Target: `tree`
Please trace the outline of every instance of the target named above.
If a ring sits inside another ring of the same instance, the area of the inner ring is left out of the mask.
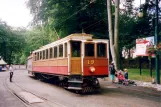
[[[96,38],[106,38],[108,37],[104,35],[107,35],[107,23],[105,19],[107,19],[106,2],[106,0],[79,0],[75,1],[71,0],[29,0],[28,2],[28,6],[32,15],[34,16],[33,20],[33,24],[38,25],[40,25],[44,27],[48,27],[47,29],[51,31],[54,31],[51,33],[54,33],[56,31],[59,36],[62,37],[66,36],[72,33],[82,33],[82,29],[85,33],[90,33],[95,35]],[[53,35],[52,37],[56,36],[57,38],[57,35]],[[50,36],[50,31],[49,34]]]
[[[19,31],[14,29],[6,24],[5,22],[0,20],[0,56],[2,56],[5,61],[9,64],[14,62],[18,63],[21,56],[22,51],[23,51],[25,40],[23,36],[23,33],[20,32],[20,29]],[[15,57],[16,56],[18,57]]]
[[[119,4],[120,0],[115,0],[115,17],[114,24],[114,28],[113,30],[112,17],[112,10],[111,12],[112,6],[112,0],[107,0],[108,17],[109,37],[110,43],[110,47],[112,58],[114,62],[115,66],[118,71],[119,67],[119,47],[118,43],[119,33]]]

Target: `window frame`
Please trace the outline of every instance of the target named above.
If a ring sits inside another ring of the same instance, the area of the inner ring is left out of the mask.
[[[52,47],[54,48],[54,58],[57,58],[58,56],[58,47],[56,46]],[[55,49],[56,47],[56,51],[55,53]],[[55,55],[56,55],[56,56],[55,57]]]
[[[45,52],[46,54],[45,50],[41,51],[43,52],[43,59],[42,57],[43,60],[47,58],[45,58]]]
[[[53,58],[53,47],[50,47],[49,50],[49,59]]]
[[[43,54],[42,56],[42,51],[40,51],[40,60],[42,60],[43,56],[42,58]]]
[[[37,52],[37,60],[39,60],[39,52]]]
[[[58,52],[58,57],[62,58],[63,57],[63,53],[65,53],[63,52],[64,47],[63,44],[58,45],[58,50],[59,52]],[[60,46],[62,46],[62,52],[60,51]],[[61,54],[60,53],[61,53]],[[61,55],[61,56],[60,56]]]
[[[35,51],[34,56],[34,61],[38,60],[37,59],[37,53]]]
[[[97,44],[96,42],[97,51],[96,49],[97,57],[98,58],[106,58],[107,56],[107,43],[99,42]],[[104,44],[105,46],[105,56],[104,57],[98,56],[98,52],[97,54],[98,50],[98,46],[97,45],[100,44]]]
[[[84,57],[86,58],[90,57],[88,58],[92,58],[96,57],[96,53],[97,55],[96,50],[96,43],[92,42],[85,42],[84,45]],[[86,44],[93,44],[94,46],[94,55],[92,56],[86,56]]]
[[[70,55],[71,53],[70,57],[75,58],[80,58],[81,57],[82,47],[82,41],[70,41]],[[72,47],[73,49],[72,42],[79,42],[80,44],[80,56],[78,57],[74,57],[73,54],[72,49],[73,51]]]
[[[45,54],[45,59],[49,59],[49,55],[47,54],[49,54],[49,50],[47,49],[45,50],[46,56]]]
[[[64,56],[65,58],[68,57],[68,44],[66,43],[64,43]]]

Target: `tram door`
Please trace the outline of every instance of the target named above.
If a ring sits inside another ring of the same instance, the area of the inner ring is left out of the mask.
[[[79,41],[71,41],[71,74],[76,75],[81,75],[82,71],[81,66],[81,42]]]

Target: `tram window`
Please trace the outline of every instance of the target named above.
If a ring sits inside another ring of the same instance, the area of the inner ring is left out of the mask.
[[[94,44],[85,44],[85,56],[92,57],[94,56]]]
[[[45,59],[45,49],[43,52],[43,59]]]
[[[54,58],[58,57],[57,56],[57,47],[54,47]]]
[[[67,57],[67,43],[65,43],[65,57]]]
[[[48,49],[46,49],[46,59],[48,59]]]
[[[59,57],[63,57],[63,45],[59,45]]]
[[[106,44],[102,43],[98,43],[97,46],[97,56],[100,57],[106,57]]]
[[[40,61],[42,58],[42,50],[40,53]]]
[[[37,52],[37,60],[39,60],[39,52]]]
[[[34,61],[36,61],[37,53],[35,53],[34,57]]]
[[[72,57],[80,57],[80,42],[73,42],[71,43],[72,47]]]
[[[53,48],[50,48],[50,53],[49,57],[52,58],[53,54]]]

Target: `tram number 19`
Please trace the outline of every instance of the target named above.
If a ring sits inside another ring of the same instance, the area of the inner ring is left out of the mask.
[[[94,60],[88,60],[88,65],[90,65],[94,64]]]

